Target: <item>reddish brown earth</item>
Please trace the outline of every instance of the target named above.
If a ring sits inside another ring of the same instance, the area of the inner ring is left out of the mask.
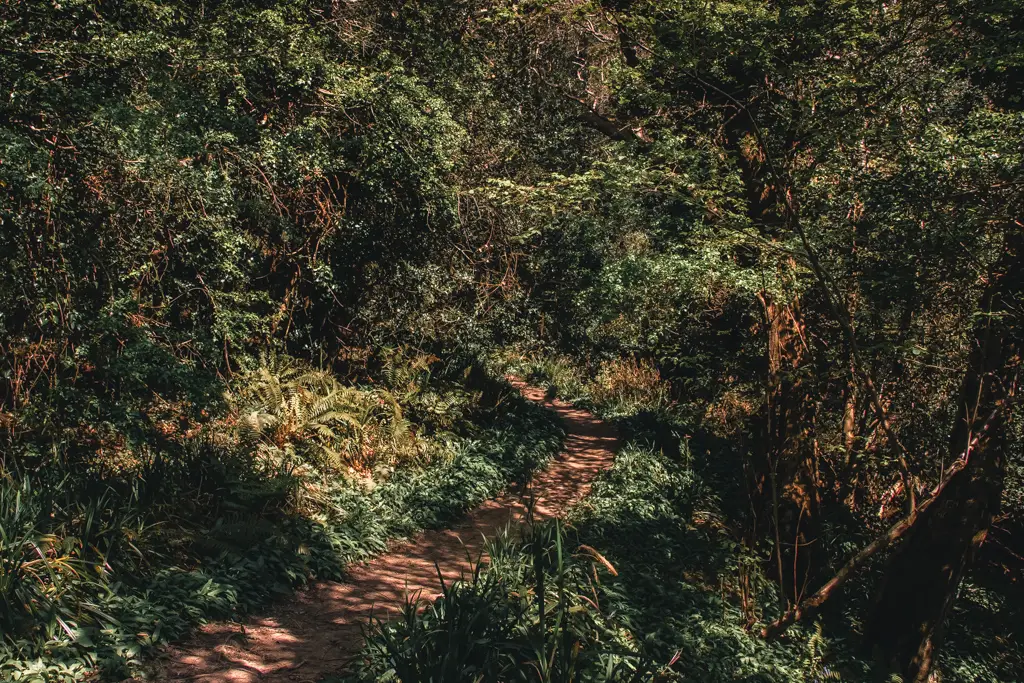
[[[556,400],[545,403],[544,391],[515,381],[516,387],[531,401],[543,402],[561,417],[567,434],[563,452],[533,477],[525,492],[504,495],[481,505],[452,529],[424,532],[412,539],[394,544],[385,555],[351,568],[344,583],[320,582],[246,623],[219,623],[206,625],[189,643],[166,650],[160,658],[157,679],[165,681],[241,682],[262,681],[313,683],[323,675],[338,672],[362,646],[361,624],[366,624],[371,614],[383,619],[398,613],[410,595],[433,600],[440,593],[438,566],[446,582],[458,579],[480,553],[485,539],[510,524],[520,524],[525,512],[524,502],[533,496],[535,518],[555,518],[586,494],[595,475],[612,464],[617,444],[615,431],[587,412]]]

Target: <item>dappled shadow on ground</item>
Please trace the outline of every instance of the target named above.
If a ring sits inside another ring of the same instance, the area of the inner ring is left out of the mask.
[[[245,681],[316,681],[321,675],[337,672],[363,645],[361,629],[372,615],[385,620],[398,615],[409,597],[432,599],[441,593],[441,577],[448,583],[471,571],[473,562],[483,553],[485,540],[509,525],[517,526],[526,518],[528,506],[537,520],[555,517],[586,494],[593,479],[612,464],[618,441],[614,429],[586,412],[557,401],[548,404],[564,421],[567,433],[563,451],[523,489],[483,504],[453,528],[427,532],[393,546],[387,553],[370,562],[352,567],[343,583],[321,582],[245,624],[223,623],[205,626],[190,643],[164,652],[159,680]],[[544,401],[543,391],[515,383],[529,400]]]

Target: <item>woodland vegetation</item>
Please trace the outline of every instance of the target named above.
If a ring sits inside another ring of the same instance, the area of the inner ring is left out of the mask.
[[[1018,681],[1024,668],[1024,444],[1018,388],[1024,332],[1024,2],[1011,0],[7,0],[0,10],[0,680],[122,679],[139,671],[153,647],[183,638],[199,623],[249,612],[315,578],[338,578],[347,563],[381,551],[388,539],[447,524],[558,453],[561,428],[546,411],[519,398],[502,377],[514,372],[617,423],[629,442],[568,521],[493,541],[492,562],[427,609],[374,628],[349,680],[456,681]]]

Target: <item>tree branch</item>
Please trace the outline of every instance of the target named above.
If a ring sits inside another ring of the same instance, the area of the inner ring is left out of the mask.
[[[623,124],[613,119],[603,116],[590,107],[584,99],[565,93],[566,97],[578,103],[583,107],[579,116],[581,120],[592,128],[612,139],[620,141],[631,140],[637,140],[644,143],[651,142],[643,134],[632,127],[629,123]]]
[[[937,486],[933,489],[929,498],[911,511],[909,515],[894,525],[884,534],[857,553],[837,572],[835,576],[811,596],[784,613],[779,619],[762,629],[761,636],[767,640],[775,639],[787,630],[793,623],[807,617],[812,617],[817,614],[823,604],[871,558],[878,553],[883,551],[901,539],[938,498],[955,476],[968,465],[970,453],[987,434],[1004,406],[1004,402],[999,402],[964,452],[948,470]]]

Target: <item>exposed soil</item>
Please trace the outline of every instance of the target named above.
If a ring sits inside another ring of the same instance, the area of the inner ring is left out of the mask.
[[[556,517],[587,493],[591,482],[600,471],[611,466],[618,441],[614,429],[587,412],[556,400],[546,403],[543,390],[515,381],[515,386],[531,401],[543,402],[563,419],[566,435],[563,452],[535,475],[524,492],[507,493],[478,507],[452,529],[424,532],[411,539],[394,544],[386,554],[366,563],[350,567],[345,583],[319,582],[245,623],[220,623],[205,625],[190,642],[166,650],[160,658],[158,680],[168,681],[239,682],[262,681],[314,683],[324,675],[337,672],[363,647],[361,627],[372,614],[382,619],[399,612],[409,596],[433,599],[440,594],[438,567],[446,582],[458,579],[479,555],[485,539],[509,525],[520,523],[525,513],[525,501],[534,498],[534,516],[539,519]]]

